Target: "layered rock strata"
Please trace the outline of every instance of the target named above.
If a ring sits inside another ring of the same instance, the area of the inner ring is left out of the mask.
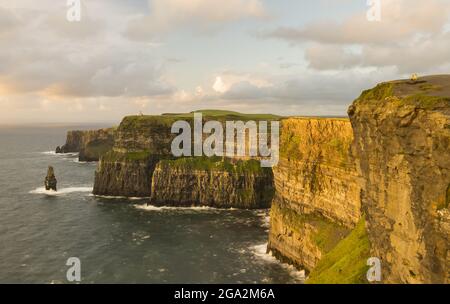
[[[360,219],[360,186],[358,173],[352,159],[350,151],[353,135],[350,122],[346,119],[302,118],[291,118],[282,121],[280,147],[281,158],[278,166],[274,167],[275,197],[272,207],[268,250],[280,259],[295,265],[308,271],[312,270],[323,255],[332,249],[340,240],[344,238]]]
[[[367,217],[367,225],[372,255],[381,259],[383,267],[383,282],[392,283],[449,283],[450,259],[449,255],[450,243],[449,215],[450,157],[450,76],[421,77],[418,81],[403,80],[384,83],[363,93],[348,110],[355,134],[354,147],[356,151],[356,161],[363,177],[362,192],[362,208]]]

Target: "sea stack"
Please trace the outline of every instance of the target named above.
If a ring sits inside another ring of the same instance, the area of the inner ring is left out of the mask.
[[[54,169],[51,165],[50,167],[49,165],[47,175],[45,179],[45,188],[48,192],[50,190],[57,191],[57,181],[54,173]]]

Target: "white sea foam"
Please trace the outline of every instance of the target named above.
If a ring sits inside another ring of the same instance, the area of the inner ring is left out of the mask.
[[[64,160],[69,160],[75,163],[80,164],[96,165],[95,166],[99,163],[96,161],[91,162],[85,161],[80,161],[79,158],[64,158]]]
[[[143,200],[150,199],[150,197],[132,197],[120,196],[116,196],[100,195],[90,194],[90,196],[107,199],[112,199],[110,200],[116,199],[133,200]]]
[[[40,152],[40,154],[49,155],[56,155],[56,152],[54,151],[46,151],[44,152]]]
[[[45,187],[40,187],[33,190],[28,193],[35,194],[43,194],[47,195],[52,196],[64,195],[70,193],[83,192],[81,193],[88,192],[92,192],[94,188],[90,187],[71,187],[59,189],[58,191],[48,190],[45,189]]]
[[[192,210],[197,211],[216,210],[237,210],[235,209],[220,209],[206,206],[202,206],[182,207],[172,207],[164,206],[160,207],[152,205],[135,205],[134,207],[141,210],[150,211],[155,211],[174,210]]]
[[[271,253],[267,253],[267,243],[264,244],[251,246],[249,249],[251,250],[256,257],[267,263],[278,264],[283,268],[289,272],[290,276],[299,281],[304,281],[305,279],[305,271],[303,270],[298,270],[293,266],[286,263],[283,263],[276,259]]]
[[[66,153],[57,153],[54,151],[46,151],[44,152],[40,152],[40,153],[45,155],[60,156],[65,157],[69,156],[73,156],[74,157],[79,155],[80,154],[76,152]]]

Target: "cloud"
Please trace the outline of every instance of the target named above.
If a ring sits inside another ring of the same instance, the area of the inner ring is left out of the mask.
[[[141,40],[151,40],[156,36],[174,29],[187,28],[202,32],[209,31],[219,28],[224,24],[247,18],[261,18],[266,16],[265,8],[260,0],[233,0],[221,1],[199,0],[155,0],[149,1],[150,15],[140,16],[130,22],[126,35],[132,39]]]
[[[0,38],[4,35],[8,34],[12,34],[14,31],[20,27],[21,23],[20,19],[10,10],[7,9],[0,6]]]
[[[333,22],[327,21],[311,23],[302,28],[282,27],[276,29],[262,35],[263,37],[281,39],[293,44],[302,44],[305,48],[305,57],[311,68],[319,70],[335,70],[350,69],[356,67],[384,67],[393,66],[397,68],[400,73],[432,71],[440,66],[450,62],[450,56],[445,56],[445,49],[449,49],[450,44],[449,35],[446,29],[448,25],[450,14],[450,2],[445,0],[432,0],[428,1],[414,0],[382,0],[381,22],[369,22],[364,11],[349,17],[341,22]]]
[[[349,17],[341,23],[328,21],[311,23],[303,28],[280,27],[262,36],[266,37],[277,38],[289,41],[293,43],[298,43],[308,41],[312,41],[320,43],[333,44],[397,44],[409,39],[419,34],[433,34],[441,31],[443,27],[449,20],[450,4],[447,0],[431,0],[427,1],[417,0],[382,0],[381,5],[382,17],[381,22],[369,22],[364,11]]]
[[[154,47],[132,42],[106,32],[106,26],[102,21],[90,19],[87,13],[83,15],[81,22],[68,22],[65,18],[65,7],[53,9],[51,5],[48,10],[41,6],[39,11],[35,7],[20,8],[12,10],[0,9],[0,24],[5,25],[1,29],[4,33],[0,32],[0,82],[2,89],[10,94],[37,94],[41,96],[90,97],[113,97],[126,96],[130,97],[167,95],[172,93],[174,87],[164,78],[164,60],[155,59],[150,50]]]

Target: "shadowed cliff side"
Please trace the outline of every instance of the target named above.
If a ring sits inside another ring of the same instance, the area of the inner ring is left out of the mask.
[[[68,131],[65,145],[56,148],[56,153],[74,153],[79,152],[79,161],[98,161],[100,157],[112,149],[114,142],[114,138],[115,128],[108,128],[110,129],[105,129],[82,131]]]
[[[209,206],[221,208],[269,208],[273,193],[273,178],[271,169],[261,169],[259,161],[246,158],[241,159],[213,158],[173,158],[171,151],[171,143],[177,135],[171,133],[172,123],[183,119],[193,126],[193,112],[185,114],[168,114],[157,116],[130,116],[124,118],[117,130],[113,150],[104,155],[100,160],[95,177],[94,194],[110,196],[141,197],[151,197],[150,203],[155,205],[176,206]],[[207,110],[202,112],[204,121],[215,120],[221,121],[234,120],[246,121],[264,119],[273,120],[278,118],[272,115],[243,114],[235,112]]]
[[[382,259],[383,283],[449,283],[450,258],[449,254],[450,234],[449,192],[450,178],[450,75],[422,77],[417,81],[402,80],[384,83],[364,92],[349,109],[349,113],[355,136],[354,147],[356,151],[356,161],[363,177],[362,192],[362,208],[367,218],[368,235],[372,246],[371,255]]]
[[[259,161],[255,160],[237,160],[217,158],[183,158],[175,160],[164,160],[159,162],[153,174],[151,204],[169,206],[212,206],[222,208],[229,208],[238,206],[241,208],[250,209],[269,208],[272,200],[274,191],[273,182],[272,168],[261,168]]]

